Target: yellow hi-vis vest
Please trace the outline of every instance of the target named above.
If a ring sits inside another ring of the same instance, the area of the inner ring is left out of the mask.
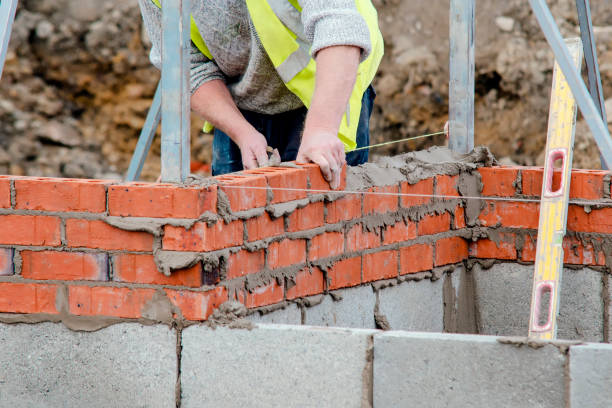
[[[298,0],[245,0],[252,21],[259,38],[277,72],[289,90],[297,96],[308,109],[310,107],[315,86],[316,64],[310,53],[310,45],[303,41],[298,34],[303,31]],[[356,80],[347,108],[340,125],[338,136],[345,146],[345,150],[350,151],[356,147],[356,136],[363,94],[371,83],[376,73],[384,52],[383,38],[379,28],[377,12],[370,0],[355,0],[357,9],[366,22],[369,30],[372,51],[366,60],[359,64]],[[194,19],[191,16],[191,39],[194,44],[204,55],[213,61],[213,57],[200,34]],[[157,6],[161,8],[160,0],[152,0]],[[213,130],[206,124],[204,130],[207,131]]]

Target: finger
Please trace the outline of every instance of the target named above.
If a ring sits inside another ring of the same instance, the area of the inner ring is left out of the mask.
[[[256,157],[257,165],[258,163],[259,167],[266,166],[268,163],[268,156],[266,151],[265,148],[261,149],[258,148],[254,153]]]
[[[246,152],[242,155],[243,165],[244,169],[248,170],[258,168],[257,163],[254,157],[252,152]]]
[[[338,163],[341,165],[345,162],[345,155],[344,146],[342,143],[338,143],[334,148],[333,150],[334,156]]]
[[[323,155],[325,154],[316,154],[311,157],[312,161],[317,164],[320,168],[323,175],[326,181],[330,182],[332,179],[332,174],[331,169],[328,158]]]
[[[340,161],[332,154],[325,152],[324,154],[330,163],[331,179],[327,181],[330,183],[330,188],[334,190],[338,188],[340,184],[340,179],[342,167],[342,162]]]

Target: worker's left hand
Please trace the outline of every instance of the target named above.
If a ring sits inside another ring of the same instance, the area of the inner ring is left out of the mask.
[[[313,162],[319,165],[324,178],[329,182],[332,189],[337,189],[340,184],[340,178],[343,166],[346,162],[344,147],[343,143],[337,138],[337,133],[328,129],[305,129],[299,151],[297,157],[297,162],[302,163]]]

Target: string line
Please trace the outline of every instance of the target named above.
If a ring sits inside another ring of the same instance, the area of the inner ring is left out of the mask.
[[[346,153],[357,151],[373,148],[378,147],[389,145],[402,142],[430,137],[437,135],[444,134],[444,131],[437,132],[410,137],[402,139],[385,142],[371,145],[353,149]]]

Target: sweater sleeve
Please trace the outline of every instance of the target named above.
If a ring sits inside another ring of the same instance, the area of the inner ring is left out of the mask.
[[[162,64],[161,50],[162,46],[162,14],[160,9],[150,0],[138,0],[142,15],[145,29],[152,44],[150,55],[150,60],[153,65],[161,70]],[[190,85],[192,94],[202,85],[207,82],[214,79],[220,79],[225,81],[224,75],[215,63],[203,54],[191,43],[190,58]]]
[[[306,37],[312,42],[311,52],[313,56],[320,50],[327,47],[338,45],[350,45],[362,48],[361,61],[365,60],[371,51],[370,33],[366,22],[357,9],[354,0],[299,0],[302,10],[302,21]]]

